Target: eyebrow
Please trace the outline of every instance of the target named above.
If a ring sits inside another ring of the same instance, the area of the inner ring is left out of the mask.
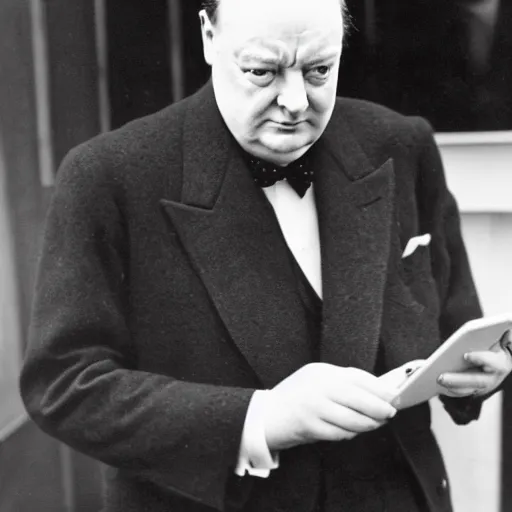
[[[279,57],[275,56],[266,55],[256,52],[245,52],[239,56],[239,61],[243,63],[255,62],[256,61],[260,63],[271,64],[278,64],[282,61]]]
[[[310,66],[314,66],[320,63],[333,60],[337,58],[339,58],[340,55],[338,51],[332,51],[328,52],[324,53],[326,54],[321,54],[318,56],[313,57],[311,60],[307,60],[305,61],[305,65]]]
[[[269,46],[266,45],[262,47],[245,48],[236,53],[236,58],[242,63],[247,63],[256,62],[269,65],[278,65],[283,64],[293,66],[296,62],[296,58],[291,63],[281,48],[274,46],[275,45]],[[339,50],[331,47],[324,50],[320,50],[317,54],[311,57],[311,59],[305,59],[303,65],[308,66],[313,66],[319,63],[328,61],[339,57]]]
[[[268,64],[278,64],[285,60],[285,56],[283,52],[277,48],[263,48],[246,48],[237,53],[236,56],[242,63],[246,61],[246,63],[255,61]]]
[[[247,63],[256,62],[269,65],[278,65],[284,62],[285,64],[289,61],[286,57],[283,52],[278,50],[279,55],[275,55],[272,51],[259,49],[244,49],[237,54],[237,57],[241,63]],[[313,66],[320,63],[332,60],[338,57],[338,50],[332,50],[324,54],[316,55],[309,60],[305,60],[303,65],[309,66]],[[295,60],[289,65],[293,65],[297,62]]]

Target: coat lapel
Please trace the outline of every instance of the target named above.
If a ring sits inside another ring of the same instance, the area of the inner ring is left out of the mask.
[[[163,199],[162,203],[211,299],[239,350],[253,368],[265,387],[271,387],[311,360],[311,356],[303,308],[299,297],[285,242],[271,206],[260,189],[255,186],[236,145],[224,124],[216,106],[211,85],[209,85],[193,99],[185,121],[183,140],[183,188],[180,202]]]
[[[393,214],[394,175],[392,159],[376,166],[371,164],[353,136],[349,127],[338,115],[336,120],[328,126],[320,145],[317,180],[315,187],[319,220],[322,260],[323,297],[324,301],[322,338],[320,351],[322,361],[342,366],[352,366],[373,372],[378,347]]]
[[[312,359],[303,307],[299,298],[287,248],[272,208],[261,191],[254,184],[232,137],[224,124],[216,106],[211,83],[193,98],[186,117],[183,134],[183,187],[180,201],[161,200],[163,205],[181,241],[233,340],[265,387],[271,387]],[[314,153],[317,178],[315,189],[320,230],[324,310],[320,352],[322,361],[344,366],[351,366],[373,371],[379,340],[393,213],[394,173],[391,159],[376,166],[370,162],[340,115],[334,116]]]

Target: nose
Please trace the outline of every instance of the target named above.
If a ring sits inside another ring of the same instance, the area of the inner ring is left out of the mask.
[[[282,77],[282,81],[277,100],[278,105],[290,114],[295,117],[305,111],[309,105],[309,103],[302,72],[298,71],[289,71]]]

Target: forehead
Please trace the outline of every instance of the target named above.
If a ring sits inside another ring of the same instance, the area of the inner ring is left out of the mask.
[[[259,52],[276,55],[292,50],[305,54],[311,54],[324,51],[331,53],[340,51],[343,34],[343,22],[339,0],[221,0],[218,21],[218,34],[224,45],[228,46],[236,53],[258,49]]]

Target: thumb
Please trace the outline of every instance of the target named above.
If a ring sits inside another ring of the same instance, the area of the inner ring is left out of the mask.
[[[425,360],[414,360],[405,364],[394,369],[379,377],[379,381],[387,385],[395,388],[399,388],[412,374],[424,364]]]

